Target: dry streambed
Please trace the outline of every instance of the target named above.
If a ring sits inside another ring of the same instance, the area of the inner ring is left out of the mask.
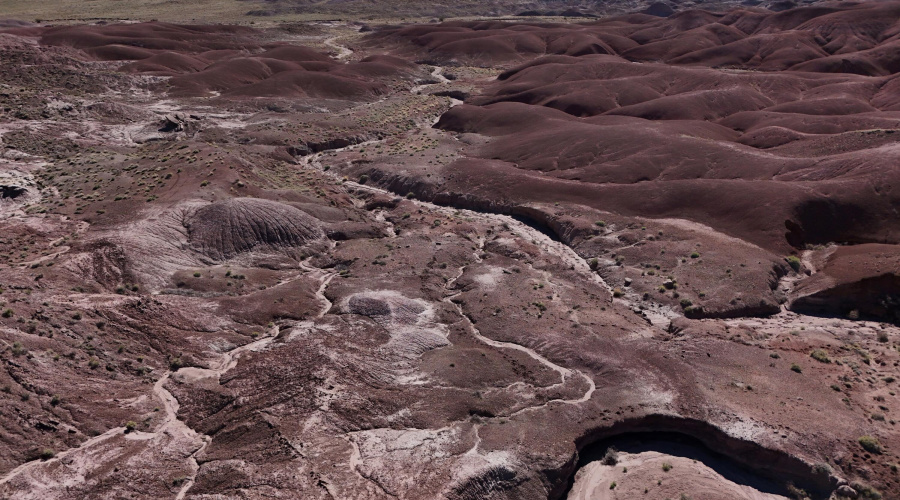
[[[215,142],[201,147],[232,149],[238,160],[230,166],[208,159],[197,185],[221,182],[219,191],[200,191],[193,185],[167,191],[165,204],[147,197],[148,206],[164,215],[180,197],[283,199],[326,218],[340,212],[354,220],[312,259],[291,261],[293,273],[275,271],[286,262],[272,257],[206,253],[204,257],[163,263],[176,279],[169,289],[201,310],[239,316],[232,307],[203,301],[241,288],[238,299],[266,306],[284,297],[264,295],[270,282],[252,280],[265,272],[284,291],[301,278],[310,280],[305,321],[276,321],[256,340],[223,348],[224,339],[196,341],[205,362],[182,368],[171,366],[146,377],[148,394],[162,406],[151,426],[141,432],[118,426],[50,459],[23,464],[0,479],[0,488],[31,498],[63,496],[66,488],[88,484],[128,453],[165,472],[164,487],[176,498],[236,491],[350,498],[449,496],[462,499],[482,498],[493,490],[557,498],[579,465],[571,499],[661,497],[773,499],[784,493],[784,484],[769,485],[760,475],[728,465],[729,459],[651,436],[644,447],[623,445],[618,464],[574,463],[575,449],[588,457],[592,436],[631,416],[671,415],[674,422],[645,421],[650,430],[677,430],[682,414],[696,415],[731,432],[715,430],[735,449],[758,442],[779,451],[768,456],[788,457],[803,477],[810,467],[793,457],[822,460],[801,429],[790,432],[776,425],[814,413],[796,397],[784,411],[772,386],[804,390],[811,403],[834,400],[844,424],[838,447],[854,446],[861,431],[890,437],[884,413],[895,408],[886,383],[894,358],[887,346],[871,347],[881,335],[878,325],[866,324],[851,335],[853,321],[807,323],[843,342],[847,356],[823,339],[821,349],[843,363],[818,361],[795,372],[767,350],[807,362],[811,347],[785,331],[806,323],[804,317],[784,313],[768,319],[684,320],[673,281],[668,289],[648,263],[621,262],[620,254],[678,244],[657,237],[692,233],[707,242],[737,244],[706,228],[675,220],[588,220],[592,242],[581,248],[562,237],[555,207],[519,206],[519,218],[498,214],[509,206],[473,206],[484,211],[459,210],[406,197],[390,179],[357,177],[358,183],[340,177],[369,170],[374,150],[396,148],[398,157],[414,158],[396,168],[418,169],[425,178],[457,175],[439,168],[464,147],[484,140],[474,134],[455,137],[432,129],[434,115],[460,102],[424,95],[449,84],[441,66],[430,70],[434,83],[407,82],[398,101],[410,106],[427,101],[430,107],[406,115],[412,123],[403,132],[366,135],[360,144],[319,142],[322,151],[297,158],[277,156],[281,172],[250,177],[273,166],[260,156],[241,156],[247,149],[278,156],[282,144],[241,142],[241,133],[275,123],[240,113],[206,114]],[[279,237],[286,227],[255,223],[241,233],[240,252],[262,253],[258,243],[292,243]],[[247,286],[218,263],[231,259],[248,267]],[[130,233],[141,237],[162,218],[137,212],[155,222],[124,223]],[[319,40],[346,60],[357,56],[336,37]],[[640,307],[652,291],[669,301],[648,312]],[[398,96],[346,108],[364,115]],[[680,272],[699,259],[685,246],[675,268]],[[876,354],[867,368],[845,358],[864,355],[867,348]],[[457,196],[433,199],[463,206],[472,200],[462,190]],[[213,156],[198,145],[182,166]],[[889,467],[867,456],[853,467]],[[813,421],[808,423],[814,437],[832,431]],[[160,259],[159,251],[145,248],[142,260]],[[777,417],[746,412],[770,407]],[[154,183],[170,180],[162,170],[154,172]],[[193,140],[182,130],[171,143]],[[713,262],[713,251],[703,247],[703,259]],[[610,252],[597,263],[583,258]],[[198,107],[210,112],[215,96]],[[99,300],[100,294],[85,293],[83,301]],[[187,245],[170,245],[182,257]],[[143,147],[124,140],[116,147]],[[67,259],[63,250],[48,259]],[[658,282],[662,289],[637,287]],[[208,240],[229,239],[216,232]],[[824,383],[835,377],[835,391]],[[780,283],[790,294],[792,281]]]

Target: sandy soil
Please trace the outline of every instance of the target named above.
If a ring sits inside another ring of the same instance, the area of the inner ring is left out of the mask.
[[[732,482],[704,464],[691,459],[652,451],[648,451],[635,454],[620,453],[617,465],[604,465],[599,462],[593,462],[580,469],[575,479],[575,483],[567,498],[571,500],[605,500],[643,498],[689,498],[699,500],[781,500],[789,497],[761,492],[749,486]],[[671,467],[665,472],[664,463]]]

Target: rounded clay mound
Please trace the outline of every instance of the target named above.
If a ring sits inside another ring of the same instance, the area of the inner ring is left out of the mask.
[[[396,325],[415,325],[420,319],[420,315],[426,311],[426,307],[418,300],[408,298],[395,293],[377,292],[365,292],[352,295],[347,302],[346,310],[352,314],[357,314],[368,317],[379,322],[390,322]]]
[[[325,236],[318,220],[298,209],[278,202],[252,198],[235,198],[210,204],[196,210],[185,222],[189,235],[189,243],[196,250],[213,259],[222,260],[253,250],[285,250],[298,249],[323,240]]]

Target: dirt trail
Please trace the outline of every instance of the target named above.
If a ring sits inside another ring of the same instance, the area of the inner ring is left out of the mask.
[[[575,400],[553,399],[548,401],[541,405],[524,408],[511,414],[510,417],[523,412],[545,407],[554,402],[570,404],[577,404],[589,401],[596,388],[594,381],[590,376],[582,372],[569,369],[554,363],[528,347],[510,342],[499,341],[483,336],[480,331],[469,319],[459,304],[452,300],[463,292],[458,292],[444,298],[443,301],[453,306],[461,318],[465,322],[466,328],[476,339],[485,344],[500,349],[513,349],[524,353],[539,363],[560,374],[560,382],[547,388],[550,389],[562,386],[574,375],[580,376],[586,380],[589,387],[583,396]],[[538,233],[546,238],[546,236],[520,222],[517,231],[523,231],[525,237],[536,238]],[[482,262],[480,255],[484,251],[485,238],[479,237],[476,248],[473,252],[475,262]],[[469,264],[460,267],[457,275],[446,283],[446,289],[453,289],[457,280],[463,275]],[[471,213],[475,217],[486,218],[493,222],[492,217],[505,217]],[[510,224],[507,220],[503,223]]]
[[[325,40],[324,43],[327,46],[333,49],[337,50],[338,54],[336,55],[336,59],[341,60],[345,60],[351,56],[355,52],[342,44],[337,43],[337,40],[341,37],[332,37]]]
[[[332,307],[332,302],[326,297],[324,292],[331,281],[338,273],[332,272],[327,272],[321,269],[310,266],[307,262],[302,262],[300,265],[301,268],[317,276],[320,281],[320,285],[316,293],[317,298],[324,304],[322,309],[317,313],[316,318],[321,318],[325,316]]]

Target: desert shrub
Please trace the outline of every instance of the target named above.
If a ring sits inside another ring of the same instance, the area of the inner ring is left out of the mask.
[[[666,462],[665,461],[662,465],[662,469],[665,473],[666,472],[670,471],[673,467],[670,463]]]
[[[798,373],[802,373],[802,369],[800,366],[795,363],[793,364],[792,364],[790,369],[795,372]]]
[[[855,482],[851,485],[853,489],[857,491],[859,499],[872,500],[882,500],[882,494],[870,486],[859,482]]]
[[[618,461],[618,450],[614,447],[609,447],[606,451],[602,459],[601,460],[601,464],[609,466],[616,465]]]
[[[12,354],[15,356],[19,356],[26,353],[27,352],[25,348],[23,346],[21,342],[17,341],[13,343],[12,348]]]
[[[827,463],[823,462],[819,462],[813,466],[813,472],[817,474],[829,476],[833,473],[833,468]]]
[[[824,363],[830,363],[831,361],[828,355],[824,350],[820,349],[814,349],[810,354],[811,357],[817,361]]]
[[[134,421],[129,421],[125,423],[125,432],[128,433],[132,432],[136,429],[137,425],[138,424]]]
[[[40,451],[40,458],[43,460],[47,460],[51,459],[55,456],[55,452],[52,449],[46,448]]]
[[[795,272],[799,272],[801,268],[801,260],[796,256],[791,256],[784,258],[788,264]]]
[[[804,490],[795,486],[792,482],[787,482],[786,488],[791,497],[797,500],[808,500],[809,498],[808,493]]]
[[[863,449],[871,453],[880,454],[884,451],[883,447],[880,442],[877,438],[872,436],[867,435],[859,438],[858,442]]]

